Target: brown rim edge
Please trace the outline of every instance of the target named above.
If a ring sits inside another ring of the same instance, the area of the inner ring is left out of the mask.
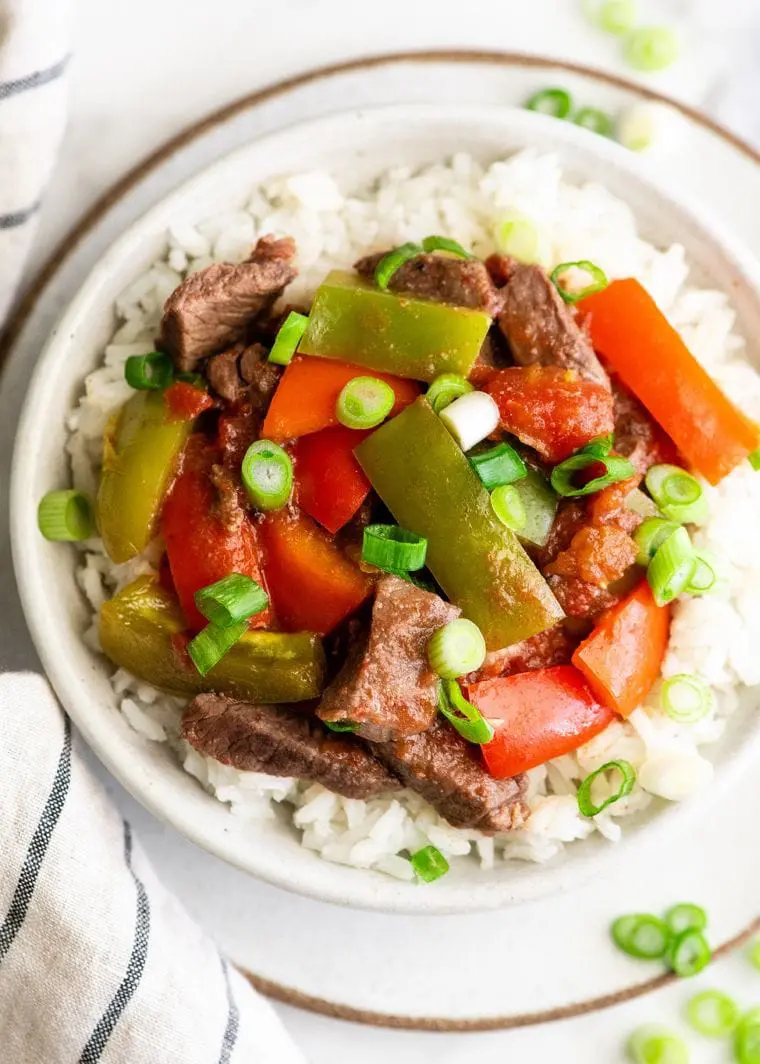
[[[451,1019],[395,1015],[338,1004],[290,988],[243,970],[243,974],[255,989],[275,1001],[335,1019],[382,1028],[448,1033],[469,1033],[520,1028],[575,1018],[619,1005],[672,984],[680,978],[670,971],[626,989],[580,1002],[541,1011],[511,1016],[498,1016],[475,1019]],[[713,959],[719,959],[745,943],[760,931],[760,916],[746,928],[713,950]]]
[[[630,80],[586,65],[543,56],[484,50],[435,50],[389,53],[333,63],[285,79],[244,96],[220,108],[187,127],[155,150],[101,195],[58,244],[21,297],[0,336],[0,369],[49,282],[108,210],[146,176],[181,149],[211,129],[250,108],[301,87],[335,75],[409,61],[424,62],[482,63],[531,68],[550,68],[597,79],[655,102],[665,103],[720,138],[760,165],[760,152],[702,112]],[[431,1017],[410,1017],[367,1010],[331,1002],[282,985],[247,971],[242,972],[250,983],[265,996],[282,1003],[336,1019],[389,1029],[457,1033],[512,1029],[578,1017],[623,1003],[673,983],[677,977],[669,972],[615,993],[553,1009],[518,1015],[456,1020]],[[715,959],[725,955],[760,932],[760,916],[745,929],[713,951]]]

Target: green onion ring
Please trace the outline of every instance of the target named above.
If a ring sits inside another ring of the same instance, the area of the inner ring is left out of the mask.
[[[673,938],[667,952],[668,963],[675,974],[682,978],[688,978],[697,974],[705,968],[711,959],[711,950],[702,932],[691,927]]]
[[[244,486],[249,498],[256,508],[264,512],[278,510],[285,506],[290,498],[293,482],[293,464],[291,458],[283,448],[271,441],[263,439],[252,444],[248,449],[242,463],[241,474]]]
[[[672,933],[665,922],[652,914],[643,913],[621,916],[614,921],[611,927],[611,936],[618,947],[628,955],[640,959],[659,959],[665,956],[672,938]]]
[[[362,561],[376,567],[395,574],[406,573],[422,569],[425,564],[427,548],[427,539],[397,525],[372,524],[364,528],[362,550]]]
[[[441,680],[439,684],[438,709],[464,739],[474,744],[483,745],[491,741],[494,735],[493,726],[484,718],[479,709],[465,699],[456,680]]]
[[[195,605],[201,614],[209,621],[222,628],[231,626],[246,620],[265,609],[269,601],[267,594],[257,582],[248,576],[238,573],[233,573],[197,591],[194,596]]]
[[[529,98],[525,104],[526,109],[548,115],[560,119],[567,119],[572,109],[572,96],[566,91],[559,88],[547,88],[539,91]]]
[[[431,253],[437,251],[444,251],[462,258],[471,259],[476,257],[469,252],[457,241],[444,236],[431,235],[423,239],[422,243],[422,247],[425,252]]]
[[[670,907],[663,916],[665,921],[676,936],[687,930],[703,931],[707,926],[707,913],[703,908],[692,903],[682,902]]]
[[[585,777],[578,789],[577,796],[578,806],[582,815],[589,818],[595,816],[614,803],[630,794],[636,782],[636,773],[632,764],[625,760],[617,760],[608,762]],[[599,804],[594,803],[591,792],[595,779],[612,771],[617,771],[621,778],[620,785],[617,791]]]
[[[137,390],[163,390],[171,383],[174,375],[174,369],[172,361],[169,355],[162,352],[153,352],[148,354],[131,356],[127,358],[124,367],[124,374],[126,382],[133,388]]]
[[[580,109],[573,117],[573,123],[600,136],[608,137],[612,136],[613,130],[613,118],[606,112],[596,108],[588,107]]]
[[[754,1008],[742,1016],[736,1029],[734,1037],[734,1053],[737,1064],[760,1064],[760,1008]]]
[[[580,497],[596,493],[611,485],[628,479],[634,475],[635,469],[630,460],[616,456],[603,456],[581,450],[555,467],[551,474],[551,484],[557,494],[567,497]],[[577,473],[598,463],[605,467],[605,475],[595,478],[578,489],[574,484],[574,478]]]
[[[695,723],[703,718],[713,706],[713,696],[709,687],[699,677],[689,674],[677,674],[663,681],[660,697],[662,707],[671,718],[680,723]]]
[[[467,456],[468,460],[477,473],[484,487],[490,491],[503,485],[512,484],[527,476],[527,468],[524,461],[513,447],[506,443],[501,443],[485,451]]]
[[[88,498],[81,492],[71,489],[48,492],[39,502],[37,514],[38,528],[44,538],[50,541],[67,542],[83,541],[91,537],[96,532],[92,507]]]
[[[390,413],[395,403],[395,394],[392,387],[387,382],[371,376],[360,376],[352,379],[345,384],[340,393],[336,405],[336,417],[341,424],[351,429],[368,429],[376,427],[384,421]]]
[[[491,508],[501,523],[515,532],[519,532],[525,527],[527,520],[527,515],[521,494],[515,484],[503,484],[493,489],[490,495]]]
[[[408,242],[392,250],[381,259],[376,267],[374,276],[376,285],[383,290],[387,289],[394,273],[406,262],[422,253],[422,247],[416,244]]]
[[[442,679],[455,679],[475,671],[482,666],[486,656],[486,644],[480,629],[470,620],[460,617],[448,623],[436,631],[428,642],[427,653],[430,669]]]
[[[288,315],[278,331],[277,335],[268,357],[268,361],[273,364],[286,366],[290,363],[308,324],[308,317],[292,310]]]
[[[573,262],[567,262],[560,264],[552,271],[550,278],[562,298],[566,303],[573,304],[594,293],[601,291],[607,287],[609,283],[607,276],[601,268],[586,259]],[[560,283],[560,278],[562,274],[571,268],[575,268],[589,274],[592,280],[589,284],[579,291],[570,291],[562,287]]]
[[[199,674],[204,677],[217,665],[234,644],[238,642],[248,630],[248,620],[223,628],[211,622],[197,634],[187,645],[187,651]]]
[[[695,566],[690,580],[685,589],[685,593],[694,596],[699,596],[707,594],[714,589],[718,581],[718,575],[711,559],[702,551],[694,550]]]
[[[687,1047],[683,1041],[667,1029],[659,1025],[647,1025],[634,1031],[629,1040],[627,1047],[630,1058],[634,1064],[689,1064],[689,1055]]]
[[[647,578],[655,600],[658,605],[663,606],[669,603],[684,592],[691,578],[695,566],[694,553],[688,533],[685,528],[679,527],[658,548],[647,568]]]
[[[414,853],[409,859],[417,878],[427,883],[433,882],[440,878],[448,872],[450,867],[448,862],[442,853],[434,845],[429,845]]]
[[[694,1029],[706,1037],[719,1038],[725,1037],[735,1029],[741,1012],[733,999],[723,992],[715,990],[707,990],[698,994],[688,1002],[686,1012],[687,1020]]]
[[[760,972],[760,939],[755,939],[750,945],[747,952],[747,958],[752,966]]]
[[[644,520],[634,533],[633,538],[639,549],[636,561],[638,565],[647,566],[658,549],[670,535],[677,531],[680,526],[677,522],[657,517],[652,517]]]
[[[462,376],[452,373],[446,373],[438,376],[431,383],[426,393],[426,398],[436,414],[440,414],[443,409],[458,398],[473,391],[473,386]]]
[[[358,730],[359,726],[357,722],[346,720],[342,720],[340,721],[323,721],[326,728],[335,733],[354,733]]]
[[[623,41],[623,56],[625,61],[631,68],[641,72],[659,72],[670,66],[678,59],[680,52],[680,44],[676,32],[668,27],[644,27],[632,30]]]

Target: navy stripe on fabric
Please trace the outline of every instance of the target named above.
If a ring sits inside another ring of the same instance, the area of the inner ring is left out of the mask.
[[[95,1064],[99,1061],[113,1031],[138,987],[147,961],[150,933],[150,904],[143,884],[132,867],[132,835],[130,825],[124,821],[124,859],[135,885],[136,895],[136,918],[132,949],[125,974],[113,998],[95,1027],[79,1059],[79,1064]]]
[[[37,880],[52,836],[66,801],[71,781],[71,721],[65,716],[63,745],[59,758],[52,786],[26,854],[15,890],[5,919],[0,929],[0,965],[8,952],[22,927],[33,896]]]
[[[62,76],[72,56],[66,55],[55,64],[42,70],[35,71],[28,75],[14,80],[0,82],[0,100],[23,93],[34,88],[53,82]]]
[[[0,230],[10,229],[19,227],[23,225],[33,217],[39,210],[41,205],[40,200],[28,207],[15,212],[0,214]]]
[[[223,958],[222,967],[225,983],[228,1008],[226,1025],[223,1037],[221,1050],[218,1060],[218,1064],[229,1064],[238,1036],[240,1016],[238,1007],[233,994],[228,963]]]

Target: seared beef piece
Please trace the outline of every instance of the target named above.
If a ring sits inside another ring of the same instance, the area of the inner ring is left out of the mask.
[[[437,678],[427,663],[427,645],[434,632],[459,615],[460,609],[398,577],[387,575],[378,581],[369,631],[353,643],[343,668],[324,693],[318,714],[325,721],[352,721],[359,725],[358,734],[365,738],[381,742],[417,733],[429,728],[437,713]]]
[[[321,783],[330,790],[349,798],[366,799],[398,789],[400,784],[372,755],[365,746],[350,735],[338,735],[327,732],[314,718],[285,707],[245,703],[226,696],[208,693],[199,695],[184,709],[181,734],[199,752],[240,770],[264,772],[274,776],[293,777]]]
[[[678,454],[676,446],[660,426],[654,421],[645,408],[625,387],[618,379],[613,378],[612,384],[614,404],[615,438],[615,452],[629,458],[639,474],[644,474],[653,464],[678,462]]]
[[[495,285],[499,288],[503,288],[509,281],[518,265],[518,261],[510,256],[494,253],[485,260],[486,267]]]
[[[231,403],[243,401],[247,396],[252,381],[257,373],[261,372],[260,367],[267,362],[268,351],[262,344],[256,343],[249,345],[238,343],[221,353],[210,358],[206,366],[205,373],[211,387],[221,397]],[[277,380],[277,367],[273,366]]]
[[[511,357],[502,334],[494,325],[489,331],[483,343],[477,358],[469,375],[470,382],[477,388],[483,388],[493,372],[511,365]]]
[[[572,655],[580,640],[579,636],[570,632],[562,623],[519,643],[487,654],[483,666],[467,678],[470,683],[492,678],[503,677],[531,670],[551,667],[570,663]]]
[[[461,737],[445,719],[439,716],[427,732],[390,743],[371,744],[374,753],[405,785],[422,795],[454,827],[476,829],[487,834],[506,832],[523,826],[528,819],[529,809],[523,800],[527,784],[526,776],[503,780],[494,779],[485,769],[478,748]]]
[[[609,379],[597,358],[589,339],[578,325],[570,308],[565,304],[551,280],[539,266],[516,264],[507,284],[501,292],[502,310],[498,317],[498,323],[507,340],[516,364],[523,366],[535,365],[554,366],[574,370],[582,377],[600,384],[609,389]]]
[[[249,384],[249,390],[248,399],[255,415],[263,421],[283,372],[283,367],[265,360],[254,361],[251,355],[253,348],[247,348],[240,360],[240,370],[244,380]]]
[[[259,344],[243,347],[238,358],[235,373],[242,381],[243,398],[231,404],[225,411],[219,422],[219,438],[226,466],[238,469],[249,446],[259,438],[262,424],[282,373],[282,367],[266,361],[266,349]],[[208,364],[208,370],[220,359],[225,359],[228,352],[211,359]]]
[[[423,253],[404,263],[392,276],[389,285],[390,290],[417,298],[485,311],[494,317],[499,312],[501,305],[500,295],[483,262],[477,259],[465,259],[436,254]],[[373,279],[376,267],[387,252],[382,252],[360,259],[355,265],[356,271],[365,278]]]
[[[259,240],[249,259],[239,264],[214,264],[186,278],[165,302],[159,344],[171,354],[178,369],[182,371],[193,371],[199,361],[239,341],[256,317],[268,310],[296,275],[292,262],[296,250],[292,238],[277,239],[266,235]]]
[[[579,500],[571,499],[561,499],[557,511],[548,539],[543,547],[539,547],[528,545],[528,552],[538,568],[542,570],[556,558],[558,554],[568,548],[574,536],[586,523],[586,513],[584,503]]]
[[[593,620],[619,601],[619,596],[606,589],[587,582],[579,578],[550,575],[547,579],[547,583],[567,616],[579,620]]]

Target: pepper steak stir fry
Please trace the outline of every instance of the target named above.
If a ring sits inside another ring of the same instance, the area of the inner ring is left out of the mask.
[[[670,602],[681,593],[702,594],[716,581],[713,563],[693,548],[688,529],[708,516],[702,486],[689,470],[715,483],[758,448],[758,429],[722,395],[636,280],[608,281],[592,263],[565,264],[552,273],[496,255],[482,262],[441,236],[360,260],[352,272],[332,272],[318,289],[310,309],[273,310],[296,273],[294,241],[264,236],[244,263],[212,265],[185,280],[167,301],[156,353],[127,360],[126,377],[136,391],[107,429],[96,517],[105,548],[116,564],[136,557],[158,536],[165,550],[158,579],[142,575],[103,606],[100,622],[101,647],[113,662],[160,688],[193,697],[183,714],[183,735],[200,751],[234,767],[318,781],[342,795],[363,799],[406,786],[422,794],[451,824],[496,834],[526,823],[525,771],[577,748],[637,706],[657,677],[668,639]],[[43,499],[40,527],[52,538],[81,538],[88,533],[85,503],[71,491]],[[626,762],[614,762],[623,782],[607,804],[630,792],[636,775]],[[596,814],[589,777],[578,796],[583,813]],[[591,281],[582,289],[565,287],[583,274]]]

